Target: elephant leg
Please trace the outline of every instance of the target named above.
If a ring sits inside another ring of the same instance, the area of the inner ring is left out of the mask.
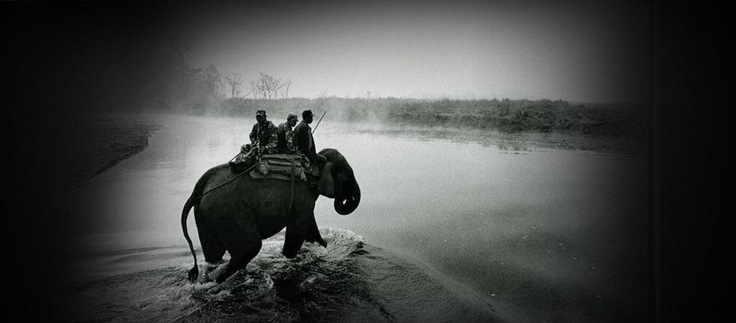
[[[259,233],[254,228],[247,230],[234,230],[227,233],[223,236],[227,249],[231,256],[226,268],[216,279],[216,283],[222,283],[233,274],[239,270],[245,268],[250,261],[258,254],[262,246],[262,242]]]
[[[212,233],[207,230],[200,230],[199,235],[203,253],[205,258],[205,261],[212,264],[215,264],[221,261],[224,254],[226,250],[225,245]]]
[[[195,218],[203,254],[206,262],[214,264],[220,262],[226,250],[224,245],[218,238],[213,229],[209,226],[207,222],[203,220],[202,216],[195,208]]]
[[[282,254],[288,258],[294,258],[301,247],[305,239],[308,226],[309,222],[305,219],[287,225],[286,230],[285,240],[282,252]]]
[[[307,229],[306,234],[305,241],[310,242],[315,242],[326,248],[327,244],[322,238],[316,223],[316,220],[312,214],[309,220]]]

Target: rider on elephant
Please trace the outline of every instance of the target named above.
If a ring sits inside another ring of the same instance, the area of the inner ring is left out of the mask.
[[[302,113],[302,120],[294,129],[294,140],[296,144],[297,151],[306,157],[304,164],[305,170],[313,175],[318,175],[313,172],[318,171],[319,167],[312,168],[310,165],[320,165],[326,161],[325,157],[317,153],[315,148],[314,139],[312,135],[311,127],[309,125],[313,120],[314,115],[311,110],[304,110]]]
[[[279,125],[277,129],[277,148],[279,154],[297,154],[297,149],[294,140],[294,134],[293,127],[298,123],[298,118],[296,114],[288,114],[286,122]]]
[[[232,160],[229,163],[233,172],[238,173],[252,165],[257,157],[262,154],[273,154],[278,153],[277,140],[277,127],[271,121],[267,120],[266,112],[263,110],[256,111],[256,118],[257,122],[253,127],[249,136],[251,143],[241,146],[241,152]]]
[[[276,138],[277,127],[270,121],[267,118],[265,110],[258,110],[256,113],[256,118],[257,122],[253,127],[249,137],[251,142],[254,146],[259,148],[259,154],[270,154],[277,153],[277,136]]]

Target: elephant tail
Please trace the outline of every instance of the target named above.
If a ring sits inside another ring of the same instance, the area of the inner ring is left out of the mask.
[[[193,206],[196,199],[195,194],[192,194],[187,201],[184,206],[182,213],[181,219],[182,229],[185,237],[188,243],[189,247],[194,259],[194,265],[192,269],[188,273],[188,279],[192,282],[196,281],[198,277],[199,273],[198,265],[196,253],[194,249],[192,241],[188,233],[187,222],[189,212]]]

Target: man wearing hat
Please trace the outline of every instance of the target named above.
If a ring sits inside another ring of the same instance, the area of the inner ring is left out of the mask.
[[[310,165],[317,165],[322,163],[327,160],[324,156],[317,154],[310,126],[309,125],[313,120],[313,114],[311,110],[306,110],[302,112],[302,120],[294,129],[294,140],[298,152],[306,156],[309,164],[305,165],[305,168],[310,169]]]
[[[298,118],[296,114],[288,114],[286,121],[278,126],[277,131],[277,140],[278,153],[285,154],[296,154],[297,150],[294,141],[294,136],[293,127],[298,123]]]
[[[277,127],[270,121],[267,118],[265,110],[258,110],[256,113],[256,117],[257,123],[255,123],[249,136],[253,146],[259,148],[260,153],[277,153],[277,136],[276,138]]]
[[[249,167],[254,163],[256,157],[261,154],[272,154],[277,153],[277,128],[272,122],[267,120],[266,112],[263,110],[256,111],[256,118],[257,122],[253,127],[249,137],[252,144],[243,145],[240,152],[229,162],[232,172],[237,174],[243,171]]]

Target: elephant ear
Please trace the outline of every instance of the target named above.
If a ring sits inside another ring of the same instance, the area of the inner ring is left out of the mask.
[[[320,194],[325,196],[329,198],[334,198],[334,179],[332,173],[333,163],[328,161],[321,170],[320,178],[317,184],[317,187]]]

